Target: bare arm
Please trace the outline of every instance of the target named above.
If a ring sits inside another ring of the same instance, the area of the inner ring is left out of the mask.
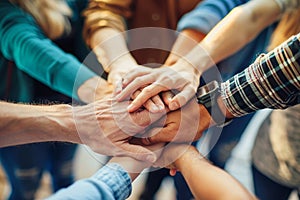
[[[76,133],[76,129],[72,117],[72,108],[68,105],[39,106],[33,105],[27,105],[8,103],[4,102],[0,102],[0,147],[10,146],[14,145],[38,142],[51,141],[70,141],[74,142],[79,143],[80,139]]]
[[[210,163],[201,155],[194,146],[173,144],[167,146],[163,153],[162,158],[166,164],[168,164],[171,169],[176,169],[180,171],[183,175],[187,183],[193,194],[196,199],[207,200],[236,200],[234,199],[252,200],[257,199],[248,191],[235,179],[230,175],[223,170],[215,166]]]
[[[125,20],[132,15],[131,8],[132,0],[115,1],[95,0],[91,0],[84,14],[86,19],[83,31],[85,40],[87,44],[95,53],[99,61],[103,66],[105,71],[110,73],[108,79],[109,82],[115,85],[116,82],[120,79],[122,75],[128,72],[129,70],[134,68],[137,64],[135,60],[131,55],[127,47],[126,40],[124,33],[126,28]]]
[[[12,146],[14,145],[50,141],[59,141],[86,144],[94,151],[105,155],[118,156],[130,156],[139,160],[149,160],[154,161],[156,158],[152,152],[141,146],[130,144],[128,142],[132,136],[143,131],[152,122],[157,120],[164,114],[152,114],[145,110],[129,114],[127,111],[128,102],[116,103],[112,99],[108,100],[99,101],[83,106],[72,107],[66,104],[49,106],[29,105],[0,102],[0,147]]]
[[[280,17],[281,11],[279,5],[273,0],[259,1],[261,0],[253,0],[241,6],[235,8],[220,22],[211,30],[198,46],[191,51],[185,58],[194,66],[199,66],[199,70],[202,72],[209,68],[212,63],[209,61],[212,59],[216,63],[236,52],[258,35],[264,28],[276,21]]]
[[[199,31],[192,29],[186,29],[181,32],[176,40],[168,57],[165,63],[165,65],[169,66],[174,64],[178,61],[177,60],[184,56],[193,48],[207,35]]]
[[[95,53],[98,59],[103,66],[106,71],[108,72],[122,66],[124,67],[126,66],[137,65],[136,61],[135,60],[131,55],[127,47],[124,34],[120,31],[116,29],[108,27],[107,27],[97,30],[91,37],[91,47]]]
[[[215,166],[208,162],[205,158],[201,157],[197,151],[194,149],[192,150],[188,150],[185,154],[175,161],[175,166],[181,171],[193,193],[197,199],[212,199],[216,200],[219,199],[226,200],[243,199],[245,200],[256,199],[252,194],[243,187],[240,183],[227,173],[223,170]]]

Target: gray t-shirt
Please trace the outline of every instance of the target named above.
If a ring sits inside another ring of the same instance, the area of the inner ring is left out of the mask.
[[[261,126],[255,141],[252,152],[252,157],[254,166],[271,179],[279,183],[289,187],[299,188],[300,184],[300,105],[296,105],[285,110],[274,110]]]

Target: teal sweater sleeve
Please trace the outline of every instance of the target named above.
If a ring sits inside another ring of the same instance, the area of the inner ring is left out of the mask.
[[[15,62],[18,68],[51,88],[71,97],[78,99],[77,92],[79,86],[92,77],[96,76],[96,74],[82,64],[73,56],[64,52],[49,39],[44,34],[40,27],[36,23],[32,16],[31,16],[12,4],[7,0],[0,0],[0,50],[4,57]]]

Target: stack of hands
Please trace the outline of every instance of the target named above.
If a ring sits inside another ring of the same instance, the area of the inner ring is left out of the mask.
[[[167,149],[169,145],[186,143],[184,144],[189,144],[194,141],[199,139],[204,131],[210,126],[211,120],[209,113],[197,103],[195,96],[199,78],[187,70],[180,71],[179,67],[163,67],[154,69],[146,67],[140,66],[122,76],[123,78],[109,78],[107,83],[101,82],[95,95],[96,101],[83,107],[74,107],[73,114],[75,121],[76,128],[82,143],[88,145],[94,151],[101,154],[113,156],[128,156],[138,160],[147,161],[154,163],[158,158],[163,149]],[[151,147],[152,145],[156,146],[160,146],[155,153]],[[109,76],[114,77],[120,77],[111,71]],[[160,162],[159,166],[165,166],[171,163]],[[177,159],[170,155],[172,161]],[[180,155],[180,152],[174,155]]]

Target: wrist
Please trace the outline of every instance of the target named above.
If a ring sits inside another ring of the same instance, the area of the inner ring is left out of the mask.
[[[197,149],[193,146],[189,146],[186,150],[174,163],[175,167],[180,171],[187,170],[194,162],[196,160],[203,157],[199,155],[199,153]]]
[[[209,128],[210,127],[216,125],[215,121],[212,119],[211,114],[210,114],[205,106],[201,104],[198,104],[200,113],[199,115],[200,117],[199,123],[199,127],[203,128],[202,129],[201,132],[203,132]]]
[[[190,64],[187,60],[182,59],[178,60],[176,64],[170,67],[178,73],[183,76],[189,81],[191,82],[194,90],[197,91],[199,84],[201,73],[197,68]]]
[[[106,87],[103,89],[106,89],[107,83],[103,78],[97,76],[92,78],[91,78],[84,82],[78,89],[77,93],[80,100],[85,103],[91,103],[95,101],[96,94],[96,90],[98,90],[101,86]]]
[[[81,141],[78,135],[73,116],[73,108],[71,105],[65,104],[59,104],[61,105],[45,106],[44,105],[45,119],[46,117],[45,124],[43,127],[51,129],[51,130],[46,131],[52,134],[50,141],[53,139],[53,141],[58,141],[76,143],[81,143]]]
[[[213,122],[214,122],[214,125],[220,126],[224,126],[230,123],[231,122],[230,118],[227,118],[226,115],[227,114],[225,109],[221,104],[222,108],[221,109],[220,104],[219,100],[221,96],[221,90],[220,85],[217,81],[213,81],[209,83],[198,88],[197,95],[197,97],[198,103],[203,105],[206,109],[211,117]]]
[[[171,66],[177,71],[182,72],[182,71],[184,72],[186,71],[191,73],[200,78],[201,71],[198,70],[197,67],[190,62],[188,62],[190,61],[184,58],[182,58],[178,60],[175,65]]]
[[[227,108],[225,104],[221,95],[220,95],[217,100],[218,105],[220,109],[224,115],[227,119],[231,119],[235,117]]]
[[[137,62],[130,56],[132,55],[125,55],[123,56],[111,64],[110,71],[117,71],[121,69],[127,69],[125,68],[131,69],[138,66]]]

